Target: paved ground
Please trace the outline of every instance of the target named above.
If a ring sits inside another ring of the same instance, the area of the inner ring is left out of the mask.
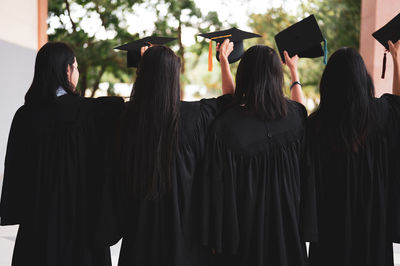
[[[12,252],[18,227],[19,226],[0,226],[0,266],[10,266],[11,264]],[[113,265],[117,265],[118,256],[120,247],[120,242],[111,248]],[[400,244],[394,244],[394,258],[396,266],[400,266]]]

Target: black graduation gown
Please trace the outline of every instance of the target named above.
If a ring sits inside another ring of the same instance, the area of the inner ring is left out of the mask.
[[[250,113],[242,106],[235,106],[228,110],[215,121],[207,142],[202,176],[199,180],[201,189],[198,212],[200,240],[204,244],[216,250],[216,265],[250,266],[267,265],[292,266],[306,265],[306,253],[305,240],[312,241],[317,237],[316,229],[313,181],[303,179],[301,173],[301,163],[304,151],[306,110],[301,104],[288,100],[288,114],[284,119],[270,121],[261,119]]]
[[[310,265],[315,266],[323,265],[328,266],[393,266],[393,253],[392,242],[399,241],[399,235],[400,221],[397,217],[400,213],[398,196],[400,187],[398,186],[399,178],[394,169],[399,167],[398,144],[399,136],[398,131],[400,120],[400,97],[391,95],[384,95],[380,98],[374,100],[373,107],[376,112],[377,118],[373,123],[363,146],[356,152],[346,151],[338,147],[332,148],[327,142],[321,127],[322,118],[318,114],[310,116],[307,123],[308,131],[308,140],[310,174],[315,176],[317,192],[317,207],[319,234],[319,242],[310,244]]]
[[[13,254],[12,265],[69,266],[73,265],[94,266],[111,265],[109,247],[96,242],[97,233],[96,229],[99,218],[104,188],[107,157],[113,126],[124,106],[122,99],[117,97],[89,99],[71,95],[65,95],[56,99],[53,103],[36,106],[23,105],[15,114],[10,131],[6,156],[4,178],[0,207],[1,225],[20,224]]]
[[[204,150],[204,143],[209,126],[216,116],[230,100],[231,95],[225,95],[215,99],[205,99],[195,102],[181,102],[180,113],[179,146],[172,175],[172,187],[170,192],[156,200],[136,200],[128,195],[126,200],[125,215],[125,224],[122,235],[123,236],[118,266],[124,266],[131,265],[150,266],[178,266],[209,265],[210,250],[192,242],[189,232],[189,212],[192,193],[192,183]]]

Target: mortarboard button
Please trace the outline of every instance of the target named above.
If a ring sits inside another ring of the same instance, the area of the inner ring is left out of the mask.
[[[127,56],[127,67],[138,67],[141,57],[140,51],[141,47],[151,45],[163,45],[174,40],[176,40],[176,38],[165,37],[149,36],[151,37],[147,37],[113,48],[115,49],[128,51]]]
[[[282,61],[285,62],[283,51],[287,51],[290,57],[292,57],[297,54],[300,57],[311,58],[315,58],[320,56],[324,56],[324,65],[327,61],[327,41],[323,36],[314,15],[310,15],[310,16],[292,25],[284,30],[280,32],[275,36],[275,40],[281,57]],[[321,42],[324,42],[324,50],[321,46]]]
[[[212,71],[212,41],[219,42],[217,43],[222,43],[225,39],[229,39],[230,41],[234,43],[234,48],[228,58],[229,63],[234,63],[240,59],[244,52],[243,44],[243,40],[256,37],[261,37],[260,35],[240,30],[234,27],[227,30],[219,31],[208,33],[199,34],[199,36],[210,39],[209,47],[208,68],[209,71]],[[217,51],[216,57],[219,62],[219,54]]]
[[[394,43],[398,41],[400,38],[400,13],[396,16],[385,25],[381,28],[373,33],[372,34],[373,37],[387,49],[385,50],[389,50],[388,41],[390,40]],[[381,78],[384,79],[385,75],[386,65],[386,51],[385,51],[383,59],[383,65]]]

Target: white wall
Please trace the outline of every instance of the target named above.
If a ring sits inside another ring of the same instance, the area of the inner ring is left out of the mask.
[[[38,40],[38,4],[37,0],[0,0],[0,39],[30,49],[37,50]]]
[[[0,0],[0,186],[4,169],[4,160],[8,135],[12,119],[15,112],[24,102],[24,96],[33,78],[34,62],[37,50],[38,42],[38,4],[37,0]]]

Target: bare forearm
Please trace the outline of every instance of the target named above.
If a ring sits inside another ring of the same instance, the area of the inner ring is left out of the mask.
[[[396,95],[400,95],[400,41],[396,41],[394,44],[390,39],[388,42],[389,50],[393,60],[393,78],[392,93]]]
[[[396,95],[400,95],[400,64],[399,60],[394,60],[393,63],[393,82],[392,93]]]
[[[234,94],[235,88],[232,76],[230,69],[228,60],[226,59],[221,59],[220,62],[221,67],[222,83],[222,93],[225,94]]]
[[[297,84],[293,86],[291,90],[291,99],[300,103],[304,105],[305,103],[303,94],[301,86],[298,84]],[[299,77],[297,70],[298,69],[294,69],[292,70],[291,71],[291,84],[292,84],[296,81],[300,82]]]

